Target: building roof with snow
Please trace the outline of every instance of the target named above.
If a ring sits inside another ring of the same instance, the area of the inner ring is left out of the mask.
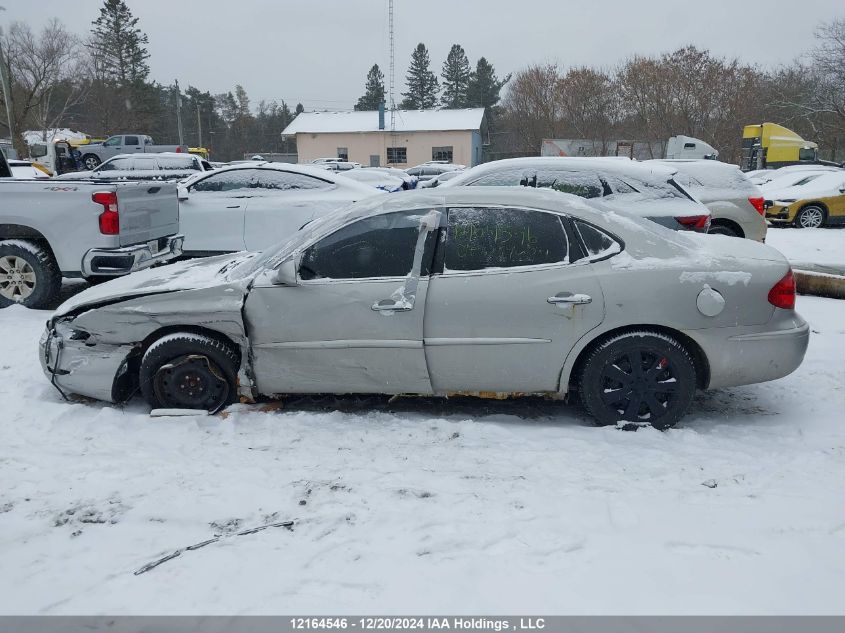
[[[395,132],[446,131],[480,130],[484,116],[485,108],[469,108],[465,109],[421,110],[395,110]],[[379,111],[331,111],[301,113],[282,132],[282,136],[292,136],[298,133],[334,133],[379,132]],[[386,129],[390,130],[390,111],[385,111],[384,116]]]

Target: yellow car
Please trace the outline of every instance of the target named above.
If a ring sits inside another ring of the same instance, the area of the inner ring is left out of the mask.
[[[791,224],[798,228],[816,228],[829,224],[845,224],[845,171],[820,175],[804,184],[766,193],[766,219],[774,224]]]

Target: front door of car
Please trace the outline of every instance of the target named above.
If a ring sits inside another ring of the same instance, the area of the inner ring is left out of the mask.
[[[333,183],[305,174],[274,169],[258,169],[246,208],[244,223],[244,239],[246,250],[261,250],[288,238],[316,216],[343,205],[344,201],[336,200],[332,192],[336,187]]]
[[[602,290],[589,265],[569,263],[575,252],[569,238],[569,222],[562,216],[545,211],[499,207],[495,208],[449,208],[445,248],[439,249],[437,271],[429,282],[424,329],[425,351],[433,388],[437,392],[558,392],[560,373],[567,355],[581,337],[603,321],[604,301]]]
[[[180,200],[179,206],[180,216],[180,230],[185,236],[184,251],[195,253],[219,253],[240,251],[245,249],[244,236],[245,211],[248,199],[252,194],[257,169],[244,168],[213,172],[206,177],[192,183],[187,189],[187,196]]]
[[[101,162],[111,157],[122,153],[123,149],[123,136],[113,136],[104,141],[99,153]]]
[[[244,307],[251,345],[255,378],[260,393],[432,393],[422,340],[428,278],[440,215],[435,209],[419,209],[361,218],[315,241],[295,256],[296,283],[282,286],[272,270],[258,276]]]

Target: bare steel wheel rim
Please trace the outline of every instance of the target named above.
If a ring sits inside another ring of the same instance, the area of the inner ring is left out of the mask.
[[[22,302],[31,296],[35,290],[37,281],[35,272],[31,265],[24,259],[20,257],[7,255],[0,258],[0,297],[16,302]]]
[[[799,222],[803,228],[817,228],[821,226],[823,222],[823,212],[818,207],[809,207],[802,210]]]
[[[229,384],[219,367],[204,355],[183,355],[162,366],[156,373],[153,379],[153,386],[156,396],[165,407],[200,409],[215,411],[225,406],[229,396]]]

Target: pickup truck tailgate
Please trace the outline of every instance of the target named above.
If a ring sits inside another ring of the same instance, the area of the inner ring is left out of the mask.
[[[126,183],[115,183],[117,190],[120,231],[119,236],[119,243],[122,247],[137,244],[178,233],[179,227],[177,188],[176,183],[163,183],[128,182]]]

